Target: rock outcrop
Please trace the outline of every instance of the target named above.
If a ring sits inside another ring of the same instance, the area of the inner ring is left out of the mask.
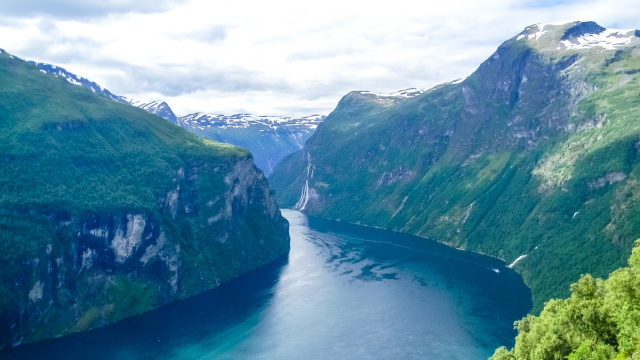
[[[0,81],[4,84],[0,94],[0,269],[0,348],[67,334],[108,324],[202,292],[280,258],[289,251],[288,223],[281,215],[263,172],[254,166],[250,153],[243,149],[202,139],[164,120],[128,105],[117,103],[39,71],[36,67],[5,53],[0,53]]]
[[[440,85],[425,91],[384,95],[360,91],[347,94],[301,149],[280,162],[269,179],[284,207],[304,202],[303,211],[311,215],[416,234],[462,248],[500,257],[520,272],[531,287],[537,311],[550,298],[568,295],[569,285],[585,272],[602,277],[623,263],[640,231],[638,218],[640,191],[640,121],[640,69],[640,38],[635,30],[605,29],[592,22],[574,22],[563,24],[535,24],[508,40],[469,77]]]

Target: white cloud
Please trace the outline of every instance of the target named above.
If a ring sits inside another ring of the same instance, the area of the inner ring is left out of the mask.
[[[388,92],[410,87],[428,87],[468,75],[504,41],[534,23],[555,21],[567,18],[596,21],[606,27],[639,28],[640,14],[636,0],[539,2],[450,0],[446,2],[414,1],[344,1],[328,0],[321,2],[286,1],[217,1],[163,2],[163,7],[150,9],[147,2],[137,3],[120,0],[111,10],[97,3],[83,14],[40,13],[35,11],[9,12],[0,17],[0,32],[5,50],[27,59],[55,63],[101,84],[115,93],[137,98],[166,100],[180,114],[197,111],[220,113],[248,112],[257,114],[298,115],[330,112],[342,96],[352,90]],[[101,6],[104,16],[96,16]]]
[[[86,19],[91,18],[102,17],[109,14],[136,13],[149,13],[166,11],[179,3],[179,1],[165,0],[138,0],[134,1],[124,0],[112,0],[108,1],[100,0],[58,0],[54,1],[48,0],[0,0],[0,5],[3,15],[7,15],[26,18],[37,16],[53,17],[67,19],[82,18]]]

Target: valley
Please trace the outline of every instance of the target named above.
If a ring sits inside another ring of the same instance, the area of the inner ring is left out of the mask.
[[[363,41],[315,52],[317,37],[301,52],[274,51],[218,56],[218,50],[240,39],[232,53],[260,34],[224,27],[206,34],[177,35],[185,49],[204,38],[209,42],[179,56],[210,56],[206,62],[183,64],[166,51],[149,71],[137,60],[115,71],[106,59],[104,77],[123,89],[135,82],[136,94],[150,94],[151,101],[116,95],[99,84],[54,64],[24,60],[0,49],[0,359],[64,358],[255,359],[333,358],[524,359],[634,359],[640,352],[638,259],[640,223],[640,30],[605,28],[592,20],[532,24],[503,42],[467,76],[424,89],[412,88],[387,93],[358,89],[381,75],[415,80],[439,70],[453,74],[439,63],[406,62],[392,51],[376,54],[387,64],[371,67],[347,60]],[[308,115],[345,83],[350,87],[328,115]],[[280,113],[290,109],[295,116],[245,114],[238,98]],[[175,113],[172,100],[181,100],[176,109],[217,106],[238,111],[227,115],[205,112]],[[444,25],[431,34],[412,35],[396,43],[439,42]],[[46,56],[64,60],[61,43]],[[255,59],[267,72],[241,68]],[[352,69],[330,72],[326,60]],[[384,43],[394,34],[364,36]],[[52,22],[35,26],[56,28]],[[285,99],[301,100],[284,106]]]
[[[75,360],[86,359],[106,360],[116,358],[192,359],[197,358],[248,359],[341,358],[345,353],[368,359],[413,358],[486,359],[499,346],[513,347],[514,332],[511,323],[525,315],[530,307],[530,292],[517,274],[495,259],[453,249],[438,243],[411,236],[313,218],[296,211],[282,210],[290,224],[291,250],[288,257],[238,278],[208,292],[110,326],[61,338],[24,346],[0,354],[1,358],[11,360],[47,357]]]
[[[117,102],[40,70],[36,67],[1,50],[0,58],[0,156],[3,160],[0,183],[0,347],[14,346],[106,325],[208,290],[286,255],[289,249],[288,223],[281,214],[262,172],[256,168],[247,150],[201,138],[141,109]]]
[[[302,148],[307,139],[311,136],[317,127],[327,116],[321,115],[314,115],[298,118],[279,116],[260,116],[249,114],[224,115],[218,114],[194,113],[181,116],[177,116],[165,101],[146,101],[130,99],[123,96],[118,96],[94,82],[54,65],[41,63],[33,63],[43,72],[52,74],[61,78],[66,79],[69,83],[87,88],[112,100],[130,104],[167,120],[203,137],[216,141],[230,144],[248,149],[252,154],[255,164],[267,177],[272,171],[276,164],[286,156]]]
[[[268,178],[285,208],[304,203],[305,214],[419,235],[457,247],[498,257],[513,265],[532,289],[536,313],[548,299],[569,295],[569,285],[585,273],[603,277],[625,262],[640,231],[638,215],[638,156],[640,83],[639,79],[640,39],[637,31],[604,29],[592,21],[561,24],[536,24],[503,43],[474,73],[464,79],[443,84],[426,91],[385,95],[363,91],[347,93],[301,150],[285,158]]]

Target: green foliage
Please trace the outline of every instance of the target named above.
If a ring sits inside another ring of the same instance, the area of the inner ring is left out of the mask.
[[[178,170],[203,162],[226,165],[251,155],[244,149],[203,139],[142,110],[112,101],[50,74],[43,74],[34,66],[2,52],[0,56],[0,183],[0,259],[12,259],[41,248],[52,235],[52,215],[61,212],[71,215],[93,212],[107,214],[126,209],[130,212],[153,212],[169,190]],[[217,184],[219,193],[227,186],[219,181],[208,185]]]
[[[512,355],[510,351],[503,346],[497,349],[492,357],[493,360],[515,360],[514,356]]]
[[[312,215],[416,234],[458,247],[499,257],[509,263],[522,255],[528,255],[515,266],[532,289],[534,312],[538,313],[547,299],[569,295],[568,286],[586,272],[601,278],[623,264],[640,232],[640,92],[640,55],[637,38],[627,49],[607,52],[597,47],[583,50],[557,50],[565,28],[545,28],[546,34],[540,41],[508,40],[467,79],[458,84],[444,84],[413,98],[390,99],[365,93],[347,94],[308,141],[303,151],[285,158],[269,177],[280,203],[289,207],[295,204],[307,179],[308,153],[313,171],[309,179],[311,197],[305,211]]]
[[[617,355],[615,350],[613,346],[606,344],[598,343],[594,343],[587,341],[585,341],[573,352],[566,358],[569,360],[609,360],[615,358]]]
[[[503,347],[496,350],[491,359],[495,360],[512,359],[531,359],[542,360],[551,359],[592,360],[629,359],[640,354],[640,240],[638,240],[629,261],[629,266],[612,272],[607,280],[595,279],[589,275],[583,275],[578,282],[571,285],[571,296],[564,300],[553,299],[548,302],[539,316],[530,315],[515,323],[518,333],[514,347],[510,352]]]
[[[272,261],[285,253],[289,246],[286,220],[280,216],[265,179],[255,167],[247,150],[201,138],[143,110],[111,100],[49,74],[43,74],[36,67],[0,52],[0,233],[0,347],[18,340],[30,342],[105,325],[158,307],[169,302],[199,293]],[[122,259],[122,241],[126,242],[126,255]]]
[[[113,283],[108,283],[104,290],[105,302],[109,304],[110,310],[109,316],[112,320],[119,320],[134,315],[140,314],[156,307],[159,302],[159,295],[157,285],[144,279],[131,279],[119,274]]]

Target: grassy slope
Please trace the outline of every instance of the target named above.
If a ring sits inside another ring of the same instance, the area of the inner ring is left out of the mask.
[[[512,39],[498,50],[499,60],[490,59],[462,84],[443,86],[423,96],[394,103],[359,94],[348,94],[307,143],[314,171],[310,184],[316,196],[306,210],[311,214],[402,231],[433,238],[455,246],[498,256],[510,262],[520,255],[529,254],[517,267],[533,290],[536,311],[548,298],[568,295],[568,285],[584,273],[604,276],[623,263],[640,231],[639,204],[636,200],[640,194],[638,147],[640,136],[640,54],[636,47],[617,53],[610,51],[584,55],[572,50],[561,54],[542,48],[531,48]],[[296,153],[284,160],[276,169],[270,180],[284,206],[292,206],[298,198],[306,177],[306,153]],[[570,112],[572,98],[568,94],[581,86],[596,87]],[[609,184],[607,175],[624,173],[624,180]],[[498,84],[514,87],[501,92]]]
[[[0,176],[0,202],[2,211],[6,213],[32,211],[36,208],[41,213],[63,209],[68,212],[79,213],[87,211],[108,212],[126,208],[130,211],[150,211],[157,206],[158,196],[162,196],[169,190],[177,169],[191,163],[207,159],[227,163],[249,156],[246,150],[205,140],[142,110],[106,99],[54,76],[42,73],[34,66],[2,52],[0,56],[0,130],[0,157],[3,161]],[[0,225],[3,234],[0,252],[4,258],[15,253],[37,248],[46,240],[51,229],[39,229],[28,219],[3,216]]]

